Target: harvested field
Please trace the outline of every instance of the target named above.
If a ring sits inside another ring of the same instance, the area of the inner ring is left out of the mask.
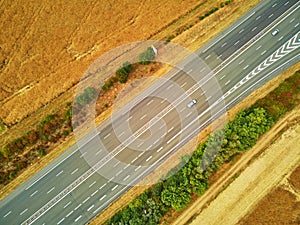
[[[276,188],[275,188],[259,202],[255,208],[244,218],[238,223],[239,225],[262,224],[288,224],[293,225],[300,224],[300,164],[292,173],[290,176],[288,176],[281,182],[282,184]]]

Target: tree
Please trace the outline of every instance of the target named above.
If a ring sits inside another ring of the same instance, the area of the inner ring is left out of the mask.
[[[170,206],[175,210],[179,211],[183,209],[184,209],[185,206],[188,205],[191,199],[191,188],[186,186],[187,187],[183,186],[174,187],[176,186],[171,186],[164,190],[161,195],[162,202],[167,205]]]
[[[116,76],[120,83],[126,83],[127,79],[128,79],[128,75],[129,73],[127,71],[124,67],[119,68],[116,72]]]
[[[147,65],[152,61],[155,59],[155,53],[151,47],[148,47],[146,51],[140,54],[138,58],[138,62],[143,65]]]
[[[127,61],[116,71],[116,77],[119,81],[121,83],[126,83],[127,80],[130,72],[134,69],[131,63]]]

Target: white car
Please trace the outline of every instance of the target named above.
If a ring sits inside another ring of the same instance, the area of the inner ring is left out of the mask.
[[[198,102],[194,99],[190,102],[189,102],[187,106],[190,108]]]
[[[279,33],[279,29],[275,29],[272,33],[273,36],[277,35]]]

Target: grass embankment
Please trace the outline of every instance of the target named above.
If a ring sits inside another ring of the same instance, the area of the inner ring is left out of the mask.
[[[202,195],[209,186],[209,179],[225,162],[229,162],[235,155],[240,154],[254,146],[259,137],[270,129],[273,124],[285,113],[291,110],[300,103],[300,71],[297,71],[295,74],[287,79],[265,97],[257,101],[254,105],[247,109],[240,111],[233,120],[228,123],[224,130],[220,130],[210,135],[208,139],[203,144],[201,142],[188,161],[186,157],[182,157],[182,163],[186,163],[176,174],[165,180],[161,181],[145,191],[137,197],[127,206],[113,216],[110,220],[106,221],[106,224],[130,223],[145,224],[156,224],[168,219],[168,214],[174,210],[181,211],[190,203],[193,194]],[[217,157],[212,158],[215,152]]]

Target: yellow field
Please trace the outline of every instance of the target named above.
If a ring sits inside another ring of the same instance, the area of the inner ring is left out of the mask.
[[[155,0],[144,0],[140,1],[132,0],[117,0],[112,3],[108,1],[82,1],[76,0],[71,3],[61,0],[48,1],[44,0],[37,1],[33,0],[18,0],[14,1],[1,1],[0,6],[0,26],[2,31],[0,35],[0,74],[0,105],[1,109],[0,116],[6,124],[15,124],[55,98],[78,82],[90,64],[102,54],[117,46],[130,42],[146,39],[201,2],[194,0],[181,1],[177,0],[170,2]]]

